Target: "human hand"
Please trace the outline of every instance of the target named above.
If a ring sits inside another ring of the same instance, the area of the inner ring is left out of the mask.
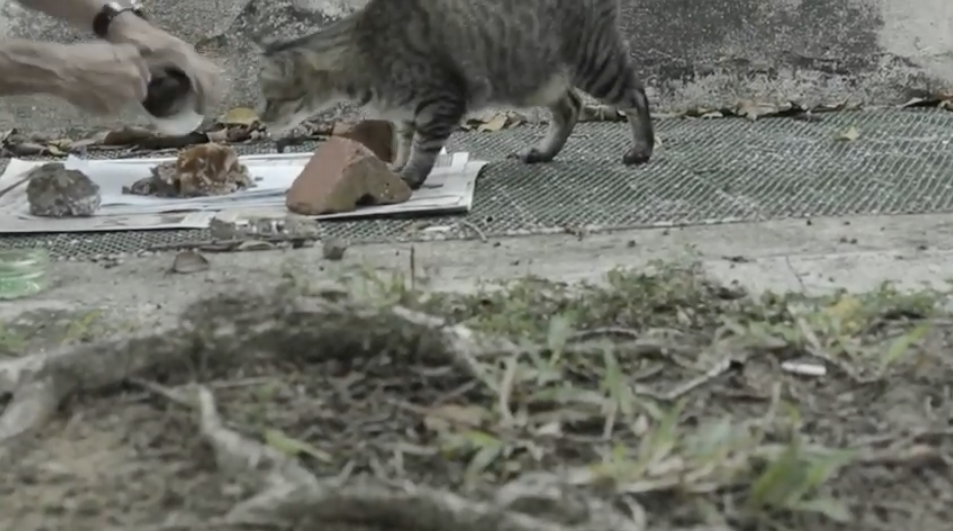
[[[205,115],[221,101],[222,84],[219,68],[213,63],[196,52],[193,46],[135,16],[118,17],[113,23],[109,36],[111,41],[131,44],[136,46],[152,71],[157,72],[166,69],[178,69],[188,77],[195,95],[195,112]]]
[[[57,58],[61,65],[57,82],[49,91],[55,95],[92,114],[107,115],[116,114],[132,102],[140,102],[145,98],[150,75],[147,65],[136,47],[126,44],[117,45],[105,42],[92,42],[66,45],[61,45]]]

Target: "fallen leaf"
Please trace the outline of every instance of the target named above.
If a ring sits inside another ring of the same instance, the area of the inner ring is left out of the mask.
[[[855,297],[848,295],[844,295],[835,303],[825,308],[824,311],[829,317],[839,322],[844,329],[848,331],[856,331],[860,326],[859,319],[863,304],[860,300]]]
[[[737,115],[747,118],[748,120],[755,121],[760,117],[769,116],[776,114],[780,111],[779,107],[775,105],[767,103],[761,103],[751,100],[743,100],[737,107],[735,111]]]
[[[156,136],[153,132],[141,127],[131,126],[108,132],[102,139],[102,144],[107,146],[130,145],[137,144],[145,140],[154,138]]]
[[[508,126],[509,118],[505,113],[498,114],[488,121],[481,124],[477,127],[477,131],[482,132],[496,132],[504,129]]]
[[[295,457],[300,454],[304,454],[326,463],[330,463],[334,460],[332,455],[316,447],[305,442],[291,437],[278,430],[272,429],[266,429],[263,434],[263,438],[268,446],[288,456]]]
[[[8,151],[15,156],[30,156],[46,154],[46,147],[42,145],[31,142],[15,143],[9,142],[3,147]]]
[[[204,271],[210,269],[210,263],[204,256],[197,252],[188,250],[177,253],[173,261],[171,271],[180,274],[189,274]]]
[[[425,417],[423,422],[425,427],[430,430],[438,432],[446,431],[451,427],[455,427],[467,429],[475,429],[480,427],[488,415],[487,411],[482,408],[471,406],[462,406],[450,404],[431,409]]]
[[[241,243],[237,248],[238,251],[257,251],[272,250],[276,247],[271,243],[266,241],[256,240],[249,240]]]
[[[855,126],[851,126],[844,131],[835,135],[834,138],[837,141],[856,141],[860,136],[860,132]]]
[[[581,110],[578,121],[581,123],[590,122],[617,122],[625,120],[625,115],[613,107],[606,105],[584,105]]]
[[[562,426],[560,422],[556,421],[552,421],[550,422],[538,427],[535,431],[535,435],[540,436],[547,436],[558,437],[563,434],[562,430]]]
[[[937,95],[928,95],[924,97],[914,97],[899,106],[899,108],[908,108],[935,107],[946,108],[953,99],[953,96],[939,94]]]
[[[217,119],[218,123],[228,126],[250,126],[259,123],[260,119],[256,112],[253,109],[245,107],[237,107],[229,110]]]
[[[47,150],[51,155],[58,156],[65,156],[67,153],[54,144],[47,145]]]
[[[83,139],[71,142],[70,147],[71,150],[79,150],[103,143],[104,139],[108,136],[109,132],[107,131],[101,131]]]

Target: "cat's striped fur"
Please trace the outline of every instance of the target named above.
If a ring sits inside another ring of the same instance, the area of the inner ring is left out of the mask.
[[[395,121],[398,134],[394,167],[413,188],[419,188],[433,167],[439,151],[466,113],[488,107],[548,107],[553,115],[546,135],[538,144],[515,155],[526,163],[549,162],[560,152],[576,124],[582,103],[575,87],[622,111],[628,119],[633,145],[623,158],[624,164],[646,163],[653,153],[654,135],[647,97],[629,59],[626,44],[618,29],[619,0],[369,0],[364,8],[306,37],[265,46],[259,82],[266,103],[260,117],[273,133],[280,132],[337,103],[348,101],[366,107],[381,118]]]

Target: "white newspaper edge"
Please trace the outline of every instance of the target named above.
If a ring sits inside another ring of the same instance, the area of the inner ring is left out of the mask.
[[[214,217],[227,216],[232,211],[256,215],[281,217],[291,215],[283,206],[252,206],[171,212],[108,215],[85,218],[56,219],[19,215],[3,215],[3,211],[23,205],[12,199],[23,194],[10,193],[16,190],[8,190],[0,199],[0,234],[107,232],[207,228]],[[467,212],[472,208],[476,179],[488,161],[470,160],[468,152],[455,152],[453,160],[459,155],[466,156],[461,174],[465,185],[463,192],[457,195],[456,203],[436,204],[430,202],[416,205],[405,203],[375,207],[367,207],[351,212],[314,217],[321,220],[378,218],[398,214]],[[15,183],[26,171],[49,161],[29,161],[15,158],[9,160],[4,172],[0,176],[0,191],[11,185],[17,190],[26,183]],[[290,154],[262,154],[241,156],[242,161],[270,160],[285,161],[307,161],[311,153],[294,153]],[[96,160],[103,163],[142,163],[155,164],[175,159],[173,156],[150,159]]]

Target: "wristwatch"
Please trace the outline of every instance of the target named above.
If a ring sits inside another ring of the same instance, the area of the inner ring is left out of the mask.
[[[111,1],[104,4],[93,20],[92,27],[94,34],[100,38],[106,39],[108,34],[109,26],[116,17],[125,12],[131,12],[142,19],[146,19],[144,13],[142,4],[140,0],[125,0],[121,1]]]

